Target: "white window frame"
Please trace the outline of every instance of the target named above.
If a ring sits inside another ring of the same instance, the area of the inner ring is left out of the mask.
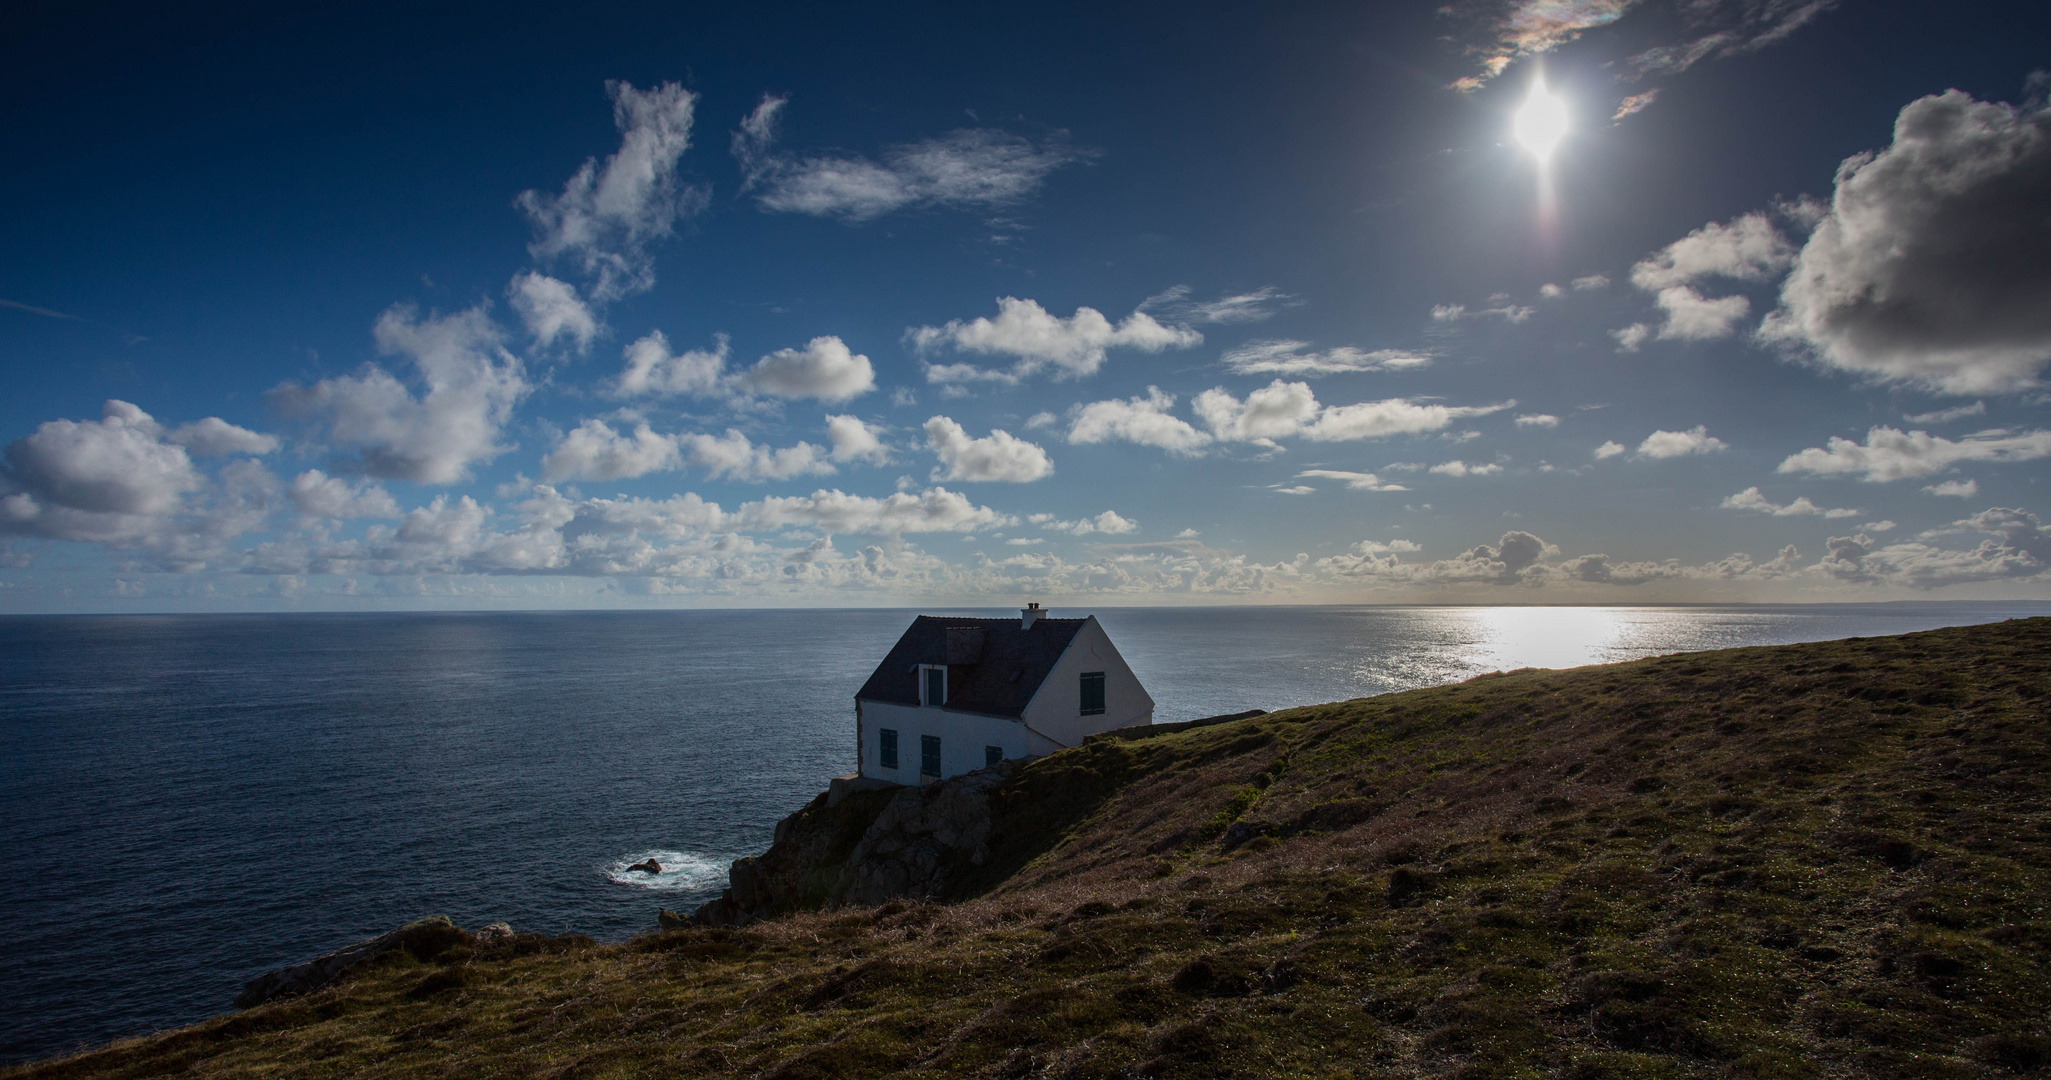
[[[925,707],[943,708],[947,695],[948,672],[945,665],[931,665],[921,664],[919,668],[919,682],[918,691],[921,705]],[[941,683],[940,701],[929,700],[929,672],[939,672]]]

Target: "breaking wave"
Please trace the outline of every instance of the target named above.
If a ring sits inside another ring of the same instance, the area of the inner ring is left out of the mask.
[[[727,863],[694,854],[671,850],[644,850],[621,856],[605,866],[605,876],[612,882],[660,892],[674,892],[698,890],[724,885],[727,873]],[[655,874],[628,869],[652,858],[661,866],[661,873]]]

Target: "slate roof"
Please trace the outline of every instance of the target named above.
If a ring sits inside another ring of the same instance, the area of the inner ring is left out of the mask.
[[[993,619],[918,616],[857,693],[857,699],[915,706],[919,705],[918,664],[946,664],[948,668],[948,709],[1002,717],[1019,717],[1038,688],[1087,620],[1043,618],[1023,631],[1018,617]]]

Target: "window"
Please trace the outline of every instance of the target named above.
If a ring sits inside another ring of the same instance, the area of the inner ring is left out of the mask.
[[[941,773],[941,739],[936,736],[925,735],[921,737],[921,774],[938,777]]]
[[[1004,760],[1004,752],[1001,746],[985,746],[985,753],[986,767],[995,766]]]
[[[924,668],[924,693],[923,704],[935,707],[944,706],[946,695],[946,668],[935,666]]]
[[[895,769],[899,767],[898,748],[898,731],[891,729],[879,729],[879,757],[882,768]]]
[[[1106,713],[1105,672],[1086,672],[1081,674],[1080,681],[1081,691],[1080,695],[1081,705],[1080,711],[1082,715],[1098,715]]]

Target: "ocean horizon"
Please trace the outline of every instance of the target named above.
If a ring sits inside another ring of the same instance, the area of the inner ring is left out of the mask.
[[[852,694],[915,614],[1005,614],[989,607],[541,612],[282,613],[0,616],[0,912],[19,929],[0,964],[0,1059],[28,1060],[222,1014],[245,979],[433,913],[470,927],[505,920],[521,930],[619,940],[654,929],[657,907],[687,909],[719,893],[730,860],[765,849],[773,824],[854,766]],[[2051,613],[2051,602],[1792,605],[1058,607],[1056,615],[1095,614],[1157,702],[1156,723],[1309,704],[1454,682],[1494,669],[1579,666],[1675,652],[1899,633]],[[625,868],[652,856],[666,868],[652,879]]]

